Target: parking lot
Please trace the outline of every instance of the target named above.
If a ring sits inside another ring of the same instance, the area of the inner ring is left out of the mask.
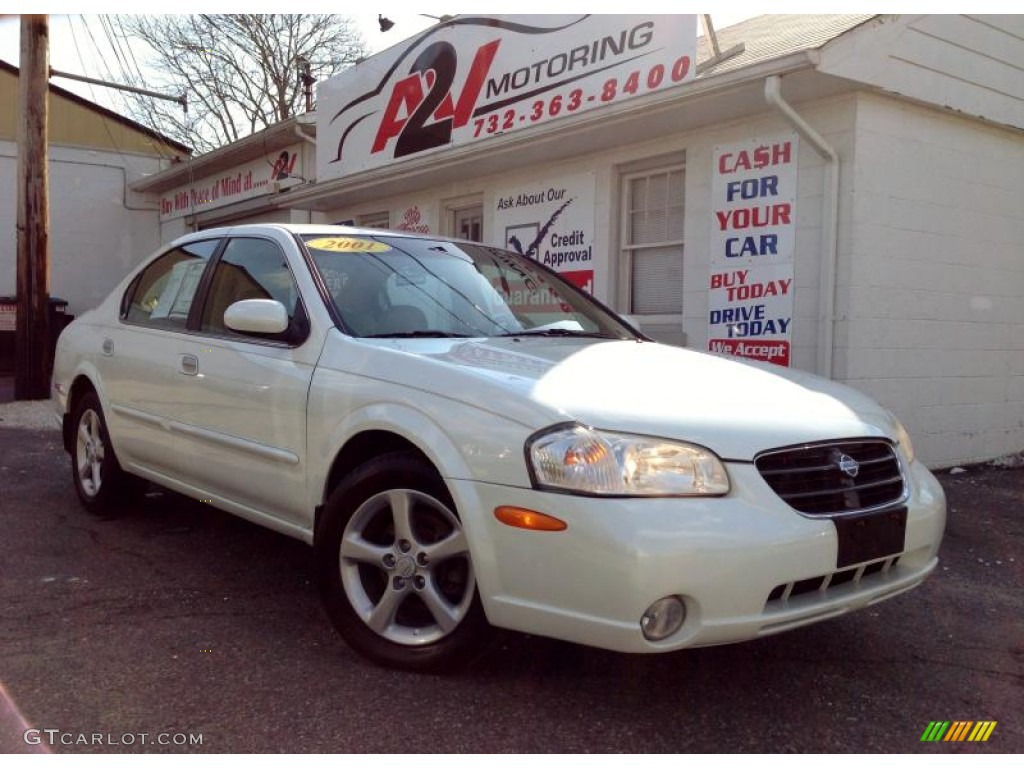
[[[751,643],[657,656],[625,656],[535,637],[506,634],[472,667],[452,677],[413,675],[373,668],[353,655],[336,637],[319,605],[306,546],[172,493],[151,492],[141,507],[117,518],[89,517],[77,503],[57,430],[10,419],[11,406],[0,406],[0,581],[0,681],[27,724],[0,722],[0,752],[47,749],[56,752],[805,752],[1018,753],[1024,751],[1024,470],[981,468],[941,476],[951,511],[939,569],[922,588],[854,615]],[[926,726],[936,720],[998,721],[987,743],[920,742]],[[59,730],[53,744],[26,745],[24,728]],[[154,743],[158,736],[201,735],[201,744]]]

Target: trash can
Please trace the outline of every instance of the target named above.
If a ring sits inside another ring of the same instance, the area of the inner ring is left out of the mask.
[[[16,296],[0,296],[0,374],[13,374],[15,366],[15,349],[17,306]],[[55,351],[56,343],[61,331],[75,318],[67,312],[68,301],[51,296],[49,300],[49,340],[48,347],[51,365]]]
[[[74,318],[74,316],[67,313],[68,301],[51,296],[49,300],[49,357],[50,369],[52,369],[58,337],[63,330]]]
[[[15,348],[15,338],[17,303],[15,297],[9,296],[0,296],[0,374],[10,374],[14,371]]]

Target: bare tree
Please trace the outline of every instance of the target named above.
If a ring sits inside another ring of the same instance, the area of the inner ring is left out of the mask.
[[[147,61],[150,72],[159,73],[162,81],[147,84],[170,92],[187,93],[189,107],[187,115],[178,107],[147,98],[129,99],[134,118],[201,151],[209,151],[304,111],[300,71],[307,61],[310,75],[317,80],[328,78],[367,55],[363,39],[350,19],[334,15],[296,14],[235,14],[229,15],[124,16],[118,24],[131,39],[144,41],[153,52]]]

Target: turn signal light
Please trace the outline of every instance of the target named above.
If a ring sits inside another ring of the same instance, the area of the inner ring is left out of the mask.
[[[567,523],[557,518],[532,510],[510,506],[501,506],[494,510],[495,517],[501,522],[512,527],[542,531],[560,531],[567,529]]]

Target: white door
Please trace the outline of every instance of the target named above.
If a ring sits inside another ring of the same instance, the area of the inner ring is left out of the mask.
[[[107,328],[98,343],[97,360],[107,400],[106,418],[119,459],[126,469],[140,468],[176,479],[187,472],[189,463],[174,447],[176,443],[173,425],[184,419],[182,388],[186,376],[182,370],[182,360],[194,343],[187,330],[188,316],[204,270],[221,241],[212,239],[187,244],[161,255],[142,271],[129,287],[122,300],[121,318],[116,326]]]
[[[319,344],[309,336],[309,323],[282,245],[274,240],[256,237],[231,238],[215,264],[196,334],[188,351],[194,358],[195,371],[183,392],[187,425],[181,437],[183,447],[190,456],[192,481],[196,488],[286,522],[305,524],[309,515],[306,511],[306,402],[313,370],[320,352]],[[276,300],[284,304],[292,323],[288,332],[272,337],[240,334],[225,327],[222,314],[233,302],[255,298]]]

